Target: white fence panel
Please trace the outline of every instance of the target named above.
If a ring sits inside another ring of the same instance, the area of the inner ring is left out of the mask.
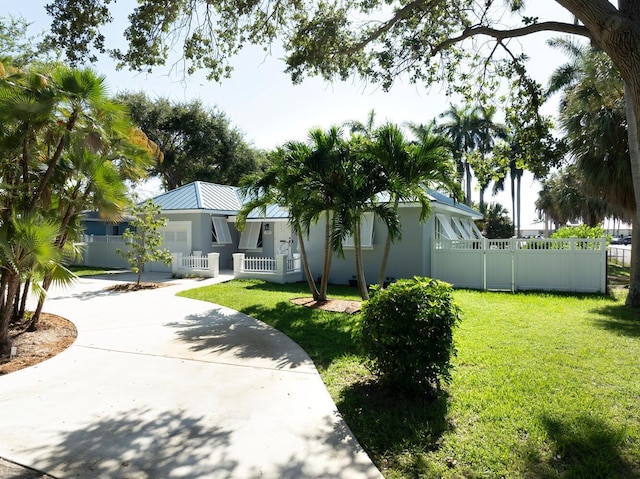
[[[525,249],[523,250],[518,250],[514,258],[514,277],[516,290],[547,290],[572,291],[572,262],[570,256],[572,252],[564,250]]]
[[[567,291],[582,292],[606,292],[606,243],[604,239],[572,239],[557,240],[485,240],[477,242],[469,242],[453,240],[438,240],[433,242],[431,276],[451,283],[458,287],[481,289]]]
[[[432,276],[438,278],[462,288],[481,288],[484,282],[483,278],[484,270],[484,260],[481,247],[481,240],[434,240],[435,251],[432,255]],[[472,248],[475,244],[476,248]]]

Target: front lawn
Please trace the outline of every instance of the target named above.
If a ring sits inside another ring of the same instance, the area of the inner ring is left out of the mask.
[[[276,327],[300,344],[312,357],[343,417],[386,478],[468,478],[485,477],[640,478],[640,315],[624,307],[622,297],[582,296],[455,291],[455,297],[462,310],[462,321],[455,336],[458,353],[448,394],[435,403],[401,397],[376,387],[365,369],[365,360],[351,333],[358,315],[325,312],[292,305],[288,299],[308,295],[304,285],[274,285],[257,281],[234,281],[180,293],[184,296],[218,303],[243,312]],[[357,300],[356,289],[334,288],[329,296]]]

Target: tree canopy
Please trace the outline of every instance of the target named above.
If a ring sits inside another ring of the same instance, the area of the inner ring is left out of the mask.
[[[193,181],[208,181],[220,184],[237,185],[243,175],[256,171],[265,160],[263,154],[250,146],[244,139],[242,133],[231,125],[230,121],[224,113],[216,109],[206,107],[200,101],[180,102],[173,102],[165,98],[152,100],[143,93],[121,93],[117,99],[127,105],[134,120],[163,153],[164,159],[153,167],[150,174],[159,177],[166,189],[171,190]]]

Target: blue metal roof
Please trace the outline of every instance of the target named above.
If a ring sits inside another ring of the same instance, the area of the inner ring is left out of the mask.
[[[244,200],[239,188],[233,186],[221,185],[200,181],[196,181],[154,197],[152,201],[161,206],[163,211],[197,210],[206,210],[216,214],[235,215],[241,208]],[[444,194],[430,189],[426,189],[433,201],[452,207],[472,216],[481,217],[480,213],[464,204],[456,201]],[[276,205],[269,205],[265,214],[258,210],[253,211],[247,219],[287,219],[289,216],[287,208]],[[388,195],[380,195],[380,201],[389,201]]]
[[[235,214],[241,208],[242,204],[239,194],[238,188],[232,186],[220,185],[206,182],[196,181],[154,197],[153,201],[161,207],[163,211],[190,210],[206,210],[223,214]]]
[[[466,205],[457,201],[450,197],[440,192],[427,188],[427,191],[430,197],[435,201],[460,210],[470,215],[482,217],[481,213]]]

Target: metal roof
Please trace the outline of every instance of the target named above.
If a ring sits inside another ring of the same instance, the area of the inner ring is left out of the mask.
[[[241,208],[242,204],[239,194],[238,188],[231,186],[196,181],[154,197],[153,201],[161,207],[163,211],[190,210],[206,210],[223,214],[234,214]]]
[[[482,218],[480,217],[484,216],[479,212],[468,206],[464,204],[459,202],[448,196],[435,190],[427,189],[429,195],[433,200],[437,202],[454,208],[462,211],[469,215]]]
[[[204,210],[214,213],[226,215],[236,215],[241,208],[244,199],[238,187],[222,185],[199,181],[196,181],[154,197],[153,201],[166,211]],[[444,194],[430,189],[426,189],[432,200],[460,211],[474,217],[482,217],[480,213],[464,204],[456,201]],[[276,205],[268,205],[265,215],[259,210],[254,210],[247,219],[287,219],[289,216],[287,208]],[[380,201],[389,201],[388,195],[380,195]]]

